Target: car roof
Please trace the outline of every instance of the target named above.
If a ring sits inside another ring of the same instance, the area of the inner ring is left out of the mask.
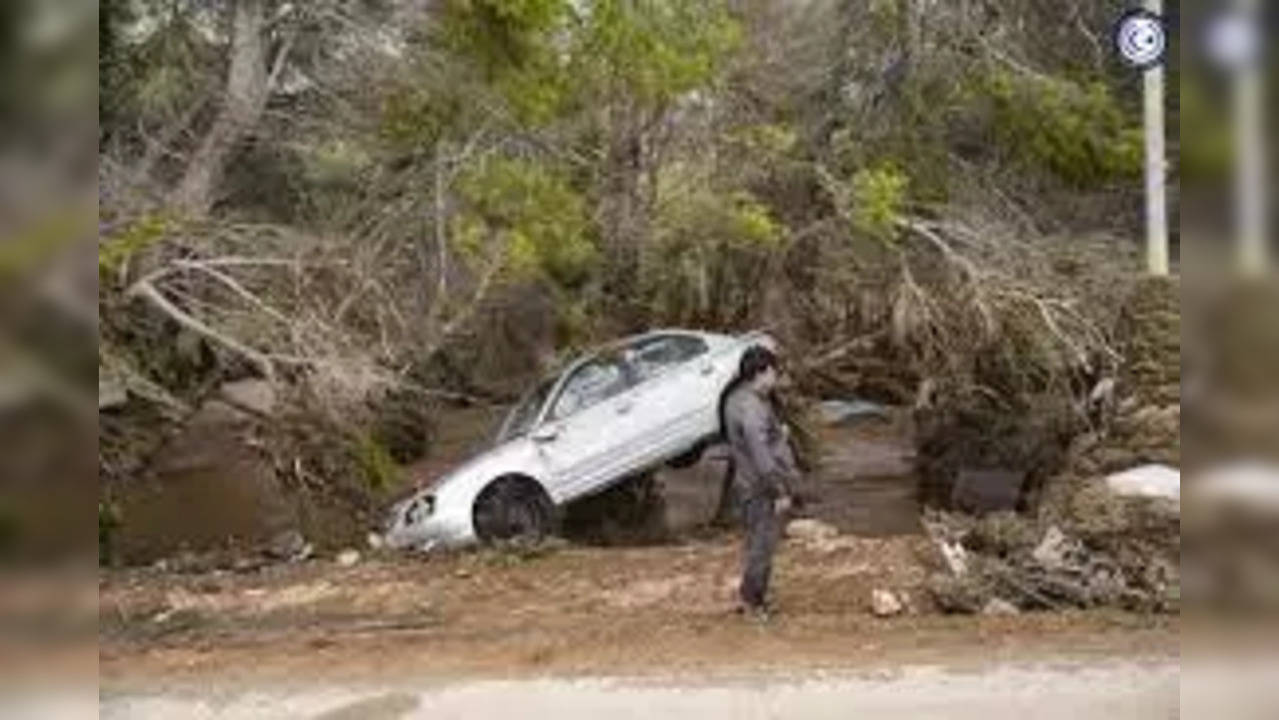
[[[675,328],[662,328],[648,331],[613,340],[595,347],[586,354],[595,354],[599,352],[633,344],[642,340],[667,335],[677,335],[694,336],[704,338],[716,336],[715,333],[694,330]]]
[[[587,348],[539,379],[532,387],[536,388],[549,381],[557,381],[569,372],[604,353],[633,344],[645,339],[666,335],[681,335],[699,337],[704,339],[715,338],[731,339],[731,336],[710,332],[677,328],[659,328],[619,338]]]

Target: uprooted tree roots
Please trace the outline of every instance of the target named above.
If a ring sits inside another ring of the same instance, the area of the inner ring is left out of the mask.
[[[1173,613],[1179,610],[1181,533],[1179,507],[1169,501],[1118,497],[1105,485],[1105,475],[1146,463],[1180,464],[1179,331],[1176,283],[1154,280],[1140,284],[1119,323],[1123,357],[1113,397],[1097,398],[1090,430],[1076,435],[1063,452],[1061,466],[1048,471],[1022,514],[998,513],[980,518],[933,510],[925,522],[937,543],[964,560],[934,577],[929,588],[943,611],[979,612],[995,597],[1027,609],[1108,606]]]

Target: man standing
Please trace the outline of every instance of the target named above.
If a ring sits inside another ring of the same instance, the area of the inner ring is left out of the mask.
[[[741,359],[738,374],[726,392],[721,415],[722,430],[730,450],[736,488],[742,503],[746,533],[742,579],[739,592],[743,610],[761,619],[768,618],[767,594],[774,554],[781,530],[781,519],[791,506],[791,484],[799,476],[787,437],[768,399],[778,380],[777,357],[764,347],[748,348]]]

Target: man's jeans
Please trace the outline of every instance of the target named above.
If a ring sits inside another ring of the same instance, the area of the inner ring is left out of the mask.
[[[747,499],[744,504],[744,517],[746,530],[742,580],[739,591],[742,602],[749,607],[764,607],[771,574],[773,557],[780,535],[780,522],[773,499],[765,495],[756,495]]]

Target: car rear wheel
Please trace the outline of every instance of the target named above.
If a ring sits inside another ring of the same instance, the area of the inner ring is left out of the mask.
[[[482,491],[476,501],[474,509],[474,522],[476,534],[481,541],[487,543],[515,540],[538,541],[554,533],[556,516],[554,505],[543,488],[534,481],[524,478],[515,477],[497,480]]]
[[[704,443],[698,443],[698,444],[667,462],[668,466],[674,469],[684,469],[695,465],[701,458],[706,447]]]

